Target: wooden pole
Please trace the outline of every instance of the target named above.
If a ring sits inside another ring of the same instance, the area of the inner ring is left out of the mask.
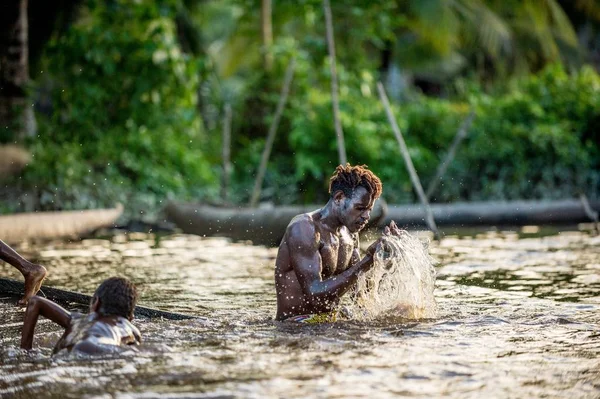
[[[440,236],[432,212],[416,171],[412,162],[411,158],[404,140],[391,109],[385,90],[381,82],[378,82],[378,88],[380,99],[386,111],[387,116],[397,140],[411,179],[414,188],[417,193],[425,211],[427,224],[434,234],[435,239],[439,240]]]
[[[594,227],[596,232],[596,234],[600,234],[600,224],[598,214],[598,212],[594,211],[591,207],[588,200],[587,196],[583,193],[581,194],[580,195],[580,200],[584,210],[586,214],[593,222]]]
[[[331,85],[333,111],[334,115],[334,124],[336,133],[339,159],[340,165],[345,165],[347,162],[347,158],[345,149],[344,136],[341,124],[339,107],[337,75],[336,67],[335,46],[333,31],[332,16],[329,0],[323,0],[324,11],[326,22],[326,32],[330,61]]]
[[[272,27],[272,0],[262,0],[261,14],[261,18],[263,45],[263,61],[265,70],[269,73],[272,69],[273,63],[273,56],[271,50],[273,40]]]
[[[435,192],[449,165],[455,157],[456,151],[458,146],[467,135],[471,124],[475,115],[474,111],[471,111],[463,122],[454,138],[450,148],[445,158],[438,168],[435,176],[429,185],[426,194],[427,199],[430,200],[433,193]]]
[[[277,130],[284,108],[286,104],[295,68],[295,58],[292,58],[286,70],[284,81],[274,117],[271,123],[268,133],[266,142],[264,147],[258,172],[256,176],[255,182],[250,202],[250,207],[255,207],[258,203],[260,196],[263,181],[271,151],[273,145]]]
[[[230,104],[226,103],[224,107],[223,128],[222,151],[222,174],[221,195],[222,201],[227,201],[230,177],[232,167],[230,159],[231,139],[231,131],[232,109]]]

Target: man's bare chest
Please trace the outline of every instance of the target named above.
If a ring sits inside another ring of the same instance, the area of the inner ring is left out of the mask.
[[[339,273],[346,269],[348,266],[352,255],[354,244],[351,236],[341,235],[340,236],[334,235],[321,235],[321,239],[319,249],[322,261],[322,277],[327,278]]]

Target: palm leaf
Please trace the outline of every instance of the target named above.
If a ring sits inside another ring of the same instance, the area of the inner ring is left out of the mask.
[[[470,29],[474,29],[479,42],[486,52],[495,57],[504,52],[510,52],[512,47],[512,33],[509,25],[495,12],[488,7],[483,2],[476,0],[453,0],[451,3],[469,25]]]
[[[562,8],[558,3],[557,0],[545,0],[552,22],[553,32],[565,42],[574,47],[578,47],[578,40],[572,24]]]

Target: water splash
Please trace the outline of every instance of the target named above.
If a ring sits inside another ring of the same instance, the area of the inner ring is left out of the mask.
[[[413,319],[430,318],[435,317],[437,307],[433,293],[435,286],[435,279],[436,271],[433,265],[433,258],[429,255],[428,244],[404,230],[400,236],[384,236],[382,248],[375,253],[373,268],[359,277],[355,294],[352,303],[348,306],[353,318],[361,320],[371,320],[383,317],[397,317]]]

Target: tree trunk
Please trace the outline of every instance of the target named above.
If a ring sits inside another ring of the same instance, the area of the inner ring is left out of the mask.
[[[332,17],[331,9],[329,0],[323,0],[324,11],[326,22],[326,35],[330,60],[331,86],[333,111],[334,117],[334,124],[336,133],[338,150],[339,162],[342,165],[346,165],[347,161],[345,146],[344,136],[340,118],[340,112],[338,96],[338,86],[336,66],[335,46]]]
[[[221,198],[224,202],[228,202],[228,196],[232,166],[230,158],[231,152],[231,133],[232,111],[231,104],[227,103],[224,108],[223,126],[222,149],[222,168],[221,191]]]
[[[8,130],[8,138],[20,140],[27,136],[35,135],[36,127],[32,106],[28,104],[26,91],[29,81],[28,58],[28,22],[27,18],[28,0],[5,0],[0,9],[0,124],[4,131]]]

